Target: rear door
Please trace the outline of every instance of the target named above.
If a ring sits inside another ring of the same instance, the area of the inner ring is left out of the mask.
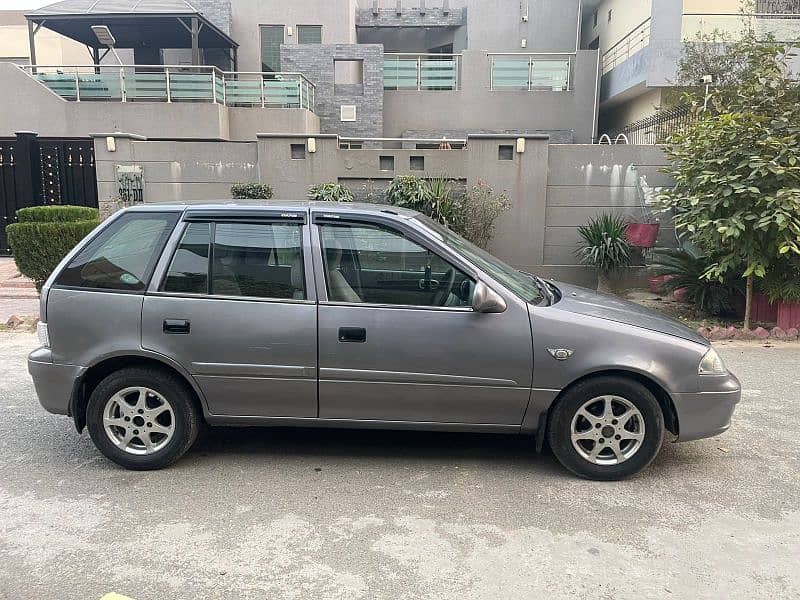
[[[142,342],[144,347],[165,354],[181,363],[194,377],[205,395],[210,414],[240,417],[317,417],[317,352],[316,343],[317,311],[311,266],[309,233],[305,211],[267,213],[263,211],[221,212],[195,210],[187,213],[173,240],[173,252],[160,263],[156,280],[145,298],[142,319]]]

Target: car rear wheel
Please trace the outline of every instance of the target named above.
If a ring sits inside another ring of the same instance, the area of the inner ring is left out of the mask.
[[[663,413],[656,399],[648,389],[636,381],[620,377],[597,377],[579,383],[566,391],[551,411],[548,423],[548,440],[555,455],[564,466],[581,477],[598,480],[615,480],[627,478],[641,471],[649,465],[657,454],[663,441],[664,429]]]
[[[157,369],[135,367],[123,369],[109,375],[99,383],[92,393],[87,406],[87,424],[90,435],[95,445],[107,458],[126,468],[136,470],[146,470],[163,468],[178,460],[194,443],[200,429],[200,417],[193,401],[192,394],[185,382],[168,372]]]

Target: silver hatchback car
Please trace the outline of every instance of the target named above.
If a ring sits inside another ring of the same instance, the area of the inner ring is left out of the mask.
[[[79,433],[86,427],[97,448],[112,461],[131,469],[155,469],[171,464],[189,449],[203,425],[309,426],[487,432],[528,435],[540,450],[546,441],[562,465],[580,476],[608,481],[638,473],[654,459],[666,435],[681,442],[716,435],[728,429],[741,387],[705,339],[682,324],[623,300],[519,272],[435,222],[413,211],[378,205],[286,202],[257,205],[144,206],[121,211],[105,222],[64,259],[41,291],[40,348],[30,354],[28,365],[41,403],[49,412],[71,416]]]

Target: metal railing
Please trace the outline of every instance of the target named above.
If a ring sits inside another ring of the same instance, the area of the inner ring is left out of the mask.
[[[19,67],[65,100],[81,102],[89,101],[148,102],[203,102],[234,106],[303,108],[314,111],[315,103],[315,86],[299,73],[225,72],[213,66],[157,65],[72,66],[58,65],[26,65]]]
[[[340,149],[361,150],[400,150],[404,149],[429,150],[457,150],[466,149],[467,138],[446,137],[438,138],[387,138],[365,137],[338,137]]]
[[[657,113],[634,122],[617,131],[607,133],[610,140],[614,140],[617,144],[624,139],[626,143],[638,145],[652,145],[664,143],[671,134],[685,132],[697,119],[697,113],[688,105],[679,105],[672,108],[662,110]]]
[[[602,57],[602,74],[606,74],[620,64],[629,59],[632,55],[648,46],[650,42],[650,36],[651,18],[648,18],[632,30],[607,50]]]
[[[490,65],[490,89],[494,91],[510,90],[517,91],[571,91],[571,82],[572,62],[575,55],[571,53],[552,53],[538,54],[516,53],[489,53]]]
[[[384,57],[384,90],[449,91],[458,90],[460,86],[461,54],[428,54],[386,53]]]
[[[777,40],[789,42],[796,40],[800,35],[800,13],[684,13],[682,21],[682,39],[690,41],[694,40],[699,36],[709,36],[715,33],[723,33],[731,37],[735,38],[752,29],[758,34],[772,34]]]

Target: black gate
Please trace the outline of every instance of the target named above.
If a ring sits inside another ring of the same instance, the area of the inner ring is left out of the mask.
[[[19,133],[15,139],[0,139],[0,253],[10,253],[4,227],[15,220],[15,211],[26,206],[67,204],[98,207],[96,176],[93,143],[92,139],[69,139],[39,138],[35,133]]]

